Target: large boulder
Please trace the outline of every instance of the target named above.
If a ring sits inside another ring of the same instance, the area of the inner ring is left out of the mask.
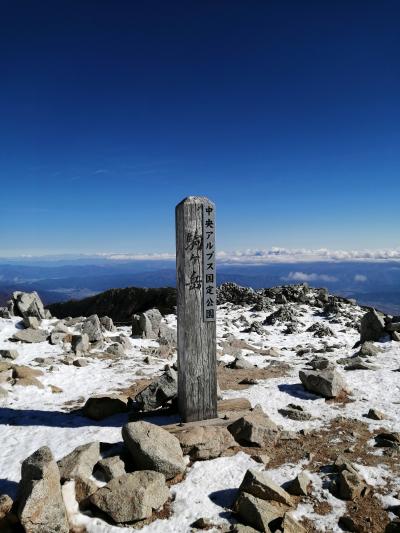
[[[99,442],[93,442],[79,446],[58,462],[61,480],[62,482],[78,478],[88,478],[92,475],[93,469],[100,457],[100,446]]]
[[[60,484],[60,475],[58,467],[49,448],[43,446],[22,462],[21,477],[17,499],[18,503],[18,516],[26,533],[69,533],[69,527]]]
[[[29,328],[28,329],[22,330],[14,334],[11,340],[23,342],[28,343],[38,343],[47,341],[48,333],[42,330]]]
[[[110,395],[111,396],[95,396],[88,398],[82,409],[83,415],[94,420],[101,420],[117,414],[128,412],[127,402],[120,398],[119,397]]]
[[[18,316],[24,317],[35,317],[40,320],[48,317],[46,313],[42,302],[37,292],[27,293],[28,292],[15,291],[12,296],[12,305],[13,313]]]
[[[334,398],[340,395],[345,389],[345,383],[340,373],[333,369],[321,370],[323,371],[301,370],[299,374],[300,379],[305,389],[315,394],[320,395],[326,398]]]
[[[363,316],[361,320],[360,331],[360,342],[362,343],[366,341],[379,341],[382,336],[385,335],[385,324],[384,315],[379,313],[374,309],[372,309]]]
[[[158,309],[154,308],[147,311],[143,313],[133,315],[132,324],[132,336],[139,336],[143,338],[154,339],[158,338],[160,331],[160,327],[162,316]]]
[[[140,470],[154,470],[163,474],[169,479],[184,472],[186,467],[181,447],[177,438],[162,428],[144,421],[127,423],[122,429],[122,437],[131,455],[135,467]]]
[[[98,315],[94,314],[85,320],[82,326],[82,334],[86,334],[88,337],[90,342],[97,342],[103,340],[103,335],[100,321]]]
[[[169,490],[165,483],[165,477],[160,473],[148,470],[144,470],[123,475],[113,479],[106,485],[95,492],[90,498],[91,503],[108,515],[117,523],[121,523],[132,522],[145,519],[152,515],[152,511],[162,506],[167,500],[169,496]]]
[[[106,331],[112,332],[116,331],[116,327],[114,325],[112,318],[111,318],[107,316],[104,316],[100,318],[100,322],[103,327]]]
[[[136,395],[135,400],[137,403],[139,408],[144,411],[150,411],[162,406],[177,396],[177,373],[173,368],[168,368],[162,375],[142,391]]]

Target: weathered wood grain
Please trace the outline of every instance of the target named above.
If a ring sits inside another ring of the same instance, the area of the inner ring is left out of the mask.
[[[177,278],[178,372],[178,401],[180,413],[184,422],[215,418],[217,414],[216,342],[216,321],[205,322],[203,314],[203,260],[202,256],[203,218],[203,204],[214,206],[206,197],[188,197],[176,206],[176,256]],[[197,252],[199,256],[198,261],[196,257]],[[196,240],[199,236],[202,241]]]

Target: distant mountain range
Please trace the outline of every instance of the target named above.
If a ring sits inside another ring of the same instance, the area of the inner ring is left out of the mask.
[[[0,306],[4,304],[13,290],[38,291],[46,304],[79,299],[94,295],[112,288],[137,287],[175,287],[175,265],[173,261],[113,261],[97,259],[86,263],[79,261],[42,261],[32,260],[0,262]],[[287,284],[306,282],[315,287],[327,287],[331,293],[354,298],[361,304],[374,306],[392,314],[400,314],[400,263],[395,261],[369,262],[365,261],[280,263],[257,265],[218,264],[218,283],[232,281],[244,286],[259,288]]]

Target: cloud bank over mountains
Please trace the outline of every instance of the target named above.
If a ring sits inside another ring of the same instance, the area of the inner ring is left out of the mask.
[[[285,263],[341,262],[373,262],[400,261],[400,248],[372,250],[331,250],[326,248],[314,249],[301,248],[297,249],[274,247],[268,249],[251,249],[231,251],[217,251],[217,260],[219,264],[234,265],[261,265]],[[41,258],[49,261],[66,260],[78,260],[114,262],[145,261],[175,261],[175,253],[166,252],[156,253],[123,253],[104,252],[106,253],[34,255],[25,255],[10,257],[0,257],[0,261],[13,260],[29,261]],[[302,272],[292,272],[293,280],[301,281]],[[355,281],[366,281],[360,278]],[[323,282],[323,278],[318,278]]]
[[[231,252],[221,251],[217,252],[217,259],[220,264],[249,264],[288,263],[331,261],[337,262],[348,261],[400,261],[400,248],[394,249],[368,250],[330,250],[325,248],[317,249],[294,249],[274,247],[270,249],[254,249],[240,250]],[[115,261],[142,260],[174,260],[175,254],[168,253],[152,254],[122,254],[101,254],[104,258]]]

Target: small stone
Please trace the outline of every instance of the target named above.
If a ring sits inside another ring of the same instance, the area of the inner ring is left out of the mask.
[[[42,376],[44,375],[43,371],[40,370],[36,368],[33,368],[25,366],[14,365],[13,368],[13,377],[16,378],[29,378],[33,377]]]
[[[0,355],[2,358],[14,360],[19,356],[19,354],[17,350],[9,349],[2,349],[4,350],[0,350]]]
[[[377,420],[382,420],[386,419],[386,417],[384,413],[375,409],[371,408],[365,416],[370,419]]]
[[[63,389],[55,385],[50,385],[51,392],[56,394],[64,392],[63,391]]]
[[[311,478],[307,472],[303,471],[296,476],[292,481],[285,485],[286,490],[289,494],[297,496],[306,496],[310,494],[312,487],[311,482]]]
[[[278,409],[278,412],[283,416],[290,419],[300,421],[306,421],[311,419],[312,418],[311,414],[305,412],[301,406],[293,404],[288,404],[286,408],[284,408]]]
[[[77,358],[79,359],[75,359],[72,364],[77,367],[85,367],[89,364],[87,360],[82,358]]]
[[[13,501],[11,497],[10,496],[6,494],[2,494],[1,496],[0,494],[0,520],[2,519],[10,512],[13,505]]]

